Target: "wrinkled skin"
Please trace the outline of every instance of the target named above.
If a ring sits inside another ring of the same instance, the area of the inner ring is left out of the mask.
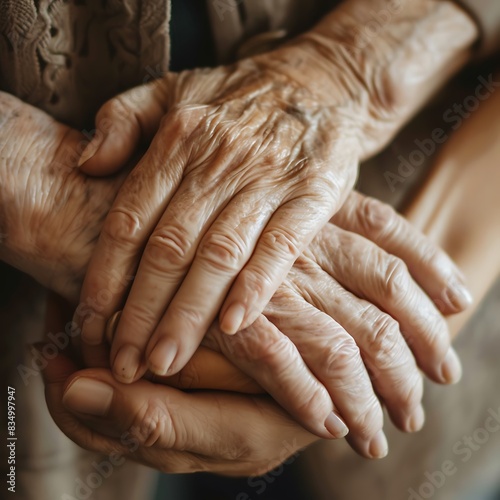
[[[106,220],[82,290],[81,300],[95,297],[111,270],[121,276],[137,274],[127,297],[111,354],[112,363],[119,372],[126,363],[137,368],[145,354],[150,370],[159,375],[174,374],[186,364],[200,343],[207,329],[220,312],[222,331],[233,334],[251,325],[259,316],[299,255],[344,201],[355,180],[360,149],[352,120],[334,97],[328,106],[312,90],[300,85],[276,67],[266,66],[264,59],[243,61],[232,67],[171,74],[159,81],[131,91],[105,104],[98,114],[97,128],[108,128],[106,135],[98,135],[83,155],[83,170],[96,173],[84,160],[100,145],[92,160],[104,172],[115,171],[129,157],[141,136],[149,138],[152,131],[157,131],[149,149],[124,184]],[[115,291],[108,305],[83,326],[84,347],[102,344],[106,321],[122,304],[126,288]]]
[[[83,324],[84,352],[103,344],[105,325],[117,309],[123,310],[111,351],[111,362],[118,373],[130,366],[138,370],[145,357],[149,369],[158,374],[175,374],[192,356],[213,320],[219,315],[221,330],[232,334],[255,322],[299,255],[346,198],[356,178],[358,160],[380,149],[444,80],[466,60],[467,50],[477,35],[473,22],[452,2],[421,0],[394,7],[379,31],[368,40],[359,40],[360,27],[373,21],[373,12],[386,12],[386,0],[353,0],[344,2],[313,29],[277,50],[238,62],[231,66],[169,74],[155,82],[132,90],[107,102],[96,117],[98,133],[81,158],[82,167],[87,173],[104,174],[120,169],[142,138],[148,141],[154,136],[148,151],[128,178],[108,216],[82,290],[81,300],[94,300],[113,272],[122,277],[138,274],[129,293],[126,285],[113,291],[107,304],[93,312],[93,319]]]
[[[454,297],[448,285],[456,280],[458,271],[444,254],[435,248],[389,208],[375,201],[353,193],[334,221],[345,229],[329,224],[300,259],[259,320],[247,330],[231,337],[225,335],[214,325],[205,343],[213,349],[220,350],[229,360],[254,379],[311,431],[323,437],[332,437],[323,424],[333,409],[342,416],[350,430],[349,439],[354,448],[367,457],[382,456],[385,452],[380,404],[374,394],[365,365],[369,368],[372,381],[397,425],[407,431],[417,430],[423,423],[421,404],[421,378],[409,347],[413,352],[421,368],[434,380],[445,383],[455,381],[460,375],[459,364],[454,359],[443,319],[428,297],[412,278],[402,261],[363,238],[362,234],[375,241],[384,242],[387,250],[403,255],[414,276],[431,298],[443,297],[442,310],[449,313],[461,308],[447,298]],[[104,180],[88,179],[75,170],[62,155],[77,148],[80,136],[30,107],[3,96],[5,106],[11,105],[21,117],[12,118],[10,130],[15,138],[22,130],[26,137],[37,138],[21,156],[18,149],[3,149],[2,156],[32,171],[20,178],[25,192],[34,194],[11,202],[7,227],[9,245],[16,250],[20,267],[30,272],[36,270],[38,279],[73,301],[106,212],[121,183],[119,178]],[[20,245],[15,227],[25,227]],[[410,346],[401,335],[399,325],[390,315],[400,321]],[[20,180],[12,175],[12,186]],[[23,130],[30,123],[34,131]],[[337,427],[335,437],[342,435]],[[426,310],[424,315],[414,313]]]

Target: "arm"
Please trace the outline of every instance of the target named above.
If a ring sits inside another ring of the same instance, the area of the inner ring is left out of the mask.
[[[84,139],[78,132],[58,122],[45,113],[6,93],[0,92],[0,232],[3,236],[0,242],[0,259],[28,274],[45,286],[76,302],[81,284],[80,275],[86,267],[95,237],[102,224],[102,214],[108,211],[126,172],[112,179],[106,179],[99,183],[82,182],[84,177],[75,169]]]
[[[500,171],[499,166],[500,150],[500,75],[497,71],[493,78],[497,86],[495,91],[449,140],[443,148],[428,178],[406,211],[406,215],[412,223],[448,252],[464,273],[473,293],[476,307],[500,272],[500,261],[498,254],[500,243],[499,216],[500,212],[500,199],[497,192],[500,181]],[[459,315],[448,319],[452,333],[456,335],[475,309],[471,308]]]
[[[358,118],[359,142],[362,149],[361,160],[381,150],[401,127],[411,118],[446,81],[470,60],[479,31],[473,19],[453,1],[425,0],[393,2],[386,0],[349,0],[342,3],[313,29],[274,53],[261,56],[263,63],[267,62],[290,75],[306,88],[311,86],[310,77],[312,69],[314,76],[314,85],[326,104],[331,102],[332,88],[345,90],[342,96],[347,112],[352,111]]]

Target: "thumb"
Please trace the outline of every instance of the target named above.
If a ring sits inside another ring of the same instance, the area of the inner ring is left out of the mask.
[[[69,379],[74,379],[77,374],[77,366],[64,354],[60,352],[53,358],[52,356],[47,358],[45,366],[42,370],[42,373],[45,385],[45,397],[48,409],[55,423],[67,437],[82,447],[99,453],[110,454],[117,451],[121,452],[125,452],[126,448],[118,441],[103,435],[98,434],[93,430],[82,423],[70,412],[65,407],[63,403],[64,388],[66,387]],[[43,343],[33,345],[37,350],[43,354]]]
[[[140,142],[151,140],[158,128],[161,120],[166,112],[168,103],[166,95],[167,79],[164,78],[136,87],[117,96],[104,103],[96,115],[96,128],[94,136],[84,150],[79,160],[78,165],[83,172],[90,175],[103,176],[113,174],[125,166],[136,150]]]

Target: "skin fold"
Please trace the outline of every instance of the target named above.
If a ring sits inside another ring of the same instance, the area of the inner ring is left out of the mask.
[[[185,365],[200,344],[209,325],[219,316],[222,331],[233,334],[255,322],[295,261],[344,201],[356,179],[358,162],[380,150],[431,94],[468,60],[471,46],[478,35],[474,22],[454,2],[426,0],[405,3],[397,9],[388,1],[351,0],[342,4],[310,31],[272,52],[245,59],[230,66],[168,74],[158,80],[126,92],[103,105],[96,118],[97,133],[79,159],[84,172],[103,175],[118,171],[142,140],[151,145],[125,181],[107,217],[85,279],[80,300],[93,302],[113,271],[121,277],[136,275],[130,292],[126,285],[113,291],[107,305],[93,311],[93,319],[83,324],[77,312],[74,319],[82,326],[83,350],[105,349],[104,332],[108,320],[118,310],[123,310],[112,346],[111,359],[116,374],[133,365],[138,371],[145,358],[148,368],[157,375],[173,375]],[[388,14],[376,34],[367,38],[360,28],[372,20],[373,11]]]

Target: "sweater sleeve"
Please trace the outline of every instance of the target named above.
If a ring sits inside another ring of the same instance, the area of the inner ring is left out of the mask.
[[[477,22],[480,30],[481,36],[478,47],[479,57],[488,57],[500,51],[500,0],[457,0],[470,14]]]

